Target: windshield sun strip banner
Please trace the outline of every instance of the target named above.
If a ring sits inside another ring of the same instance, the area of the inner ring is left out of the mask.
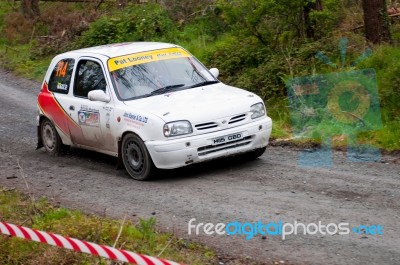
[[[145,52],[138,53],[127,55],[111,58],[108,61],[108,65],[110,73],[111,72],[127,67],[151,62],[163,60],[180,58],[187,57],[192,57],[188,52],[180,48],[166,48],[168,49],[163,49]]]

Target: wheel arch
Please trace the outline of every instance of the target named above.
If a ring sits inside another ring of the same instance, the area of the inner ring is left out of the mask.
[[[142,134],[138,133],[135,131],[129,130],[125,130],[121,135],[118,140],[118,150],[117,165],[117,169],[120,169],[124,167],[122,157],[122,142],[124,138],[127,134],[133,134],[140,138],[143,142],[146,148],[147,148],[146,144],[145,144],[148,139],[144,139],[142,136]],[[152,156],[150,152],[149,151],[149,155],[152,161],[154,164],[153,160],[154,161]]]
[[[71,140],[70,135],[66,135],[63,131],[61,131],[57,125],[54,121],[54,120],[47,116],[43,114],[40,114],[37,128],[38,144],[37,150],[38,149],[42,147],[43,147],[42,137],[41,133],[41,127],[42,123],[44,120],[48,120],[52,123],[61,139],[61,143],[66,146],[68,146],[72,145],[72,141]]]

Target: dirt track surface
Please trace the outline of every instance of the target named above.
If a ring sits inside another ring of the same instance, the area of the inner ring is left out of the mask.
[[[125,214],[133,218],[156,216],[160,230],[171,231],[184,238],[204,243],[218,250],[222,264],[232,264],[231,257],[240,258],[239,264],[250,264],[252,260],[262,264],[367,264],[400,264],[400,170],[399,157],[384,155],[381,162],[371,163],[346,163],[345,153],[338,151],[334,152],[334,166],[330,168],[303,168],[298,165],[298,149],[285,147],[269,147],[264,155],[255,161],[247,162],[232,158],[171,171],[164,171],[162,176],[149,182],[140,182],[130,179],[125,170],[115,170],[115,158],[75,149],[63,156],[53,157],[45,153],[43,149],[36,150],[36,98],[40,85],[35,82],[22,79],[0,70],[0,186],[31,193],[37,198],[44,196],[65,207],[77,208],[89,213],[100,213],[121,219]],[[201,222],[226,223],[233,221],[254,222],[261,220],[264,224],[273,221],[315,223],[320,221],[324,224],[346,222],[352,227],[360,224],[373,225],[381,224],[384,235],[351,234],[347,235],[290,235],[285,241],[278,236],[256,237],[247,241],[244,237],[188,235],[188,220],[196,217],[195,225]],[[21,176],[18,162],[25,173],[29,187],[29,192]]]

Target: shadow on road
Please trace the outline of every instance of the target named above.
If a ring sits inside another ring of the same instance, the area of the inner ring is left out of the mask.
[[[241,155],[233,156],[186,166],[181,168],[166,170],[158,170],[155,175],[150,181],[155,182],[163,182],[176,181],[186,179],[199,178],[207,176],[211,172],[215,173],[222,172],[226,172],[226,170],[233,170],[242,168],[247,166],[250,167],[260,162],[257,159],[252,161]],[[95,164],[101,164],[110,169],[114,168],[117,176],[130,178],[124,168],[118,170],[116,169],[117,159],[118,158],[93,151],[76,148],[72,148],[65,151],[61,156],[83,160]]]

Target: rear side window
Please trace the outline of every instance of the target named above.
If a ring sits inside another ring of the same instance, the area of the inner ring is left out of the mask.
[[[74,59],[63,59],[58,62],[54,68],[51,75],[49,82],[49,86],[48,86],[50,91],[60,93],[67,94],[69,90],[73,70],[75,61]]]

